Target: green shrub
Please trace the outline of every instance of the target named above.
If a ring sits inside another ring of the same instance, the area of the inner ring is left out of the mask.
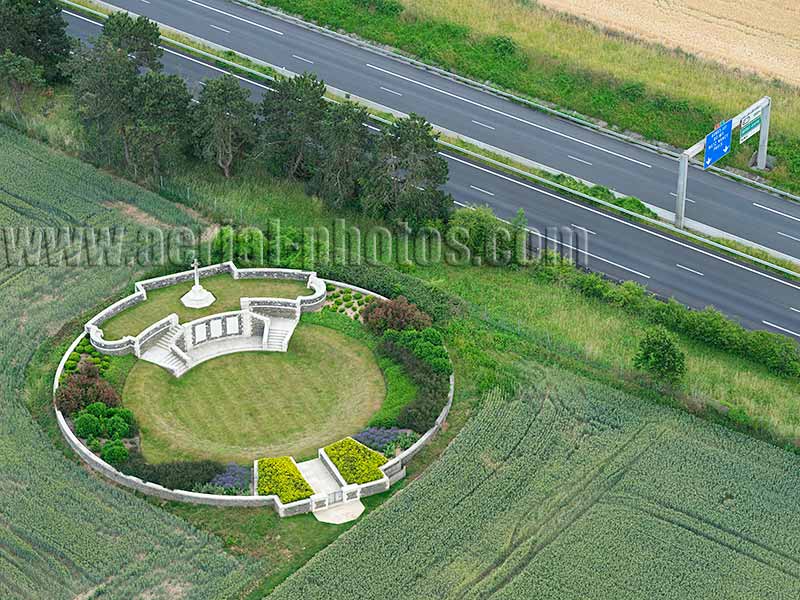
[[[75,434],[80,438],[87,438],[99,436],[101,433],[101,428],[100,419],[96,416],[90,413],[83,411],[79,413],[74,422]]]
[[[344,479],[349,484],[363,484],[383,478],[385,474],[378,468],[387,462],[386,457],[351,438],[347,437],[324,448],[325,452]]]
[[[75,363],[77,364],[79,362],[80,358],[80,354],[77,352],[73,352],[69,354],[68,361],[76,362]]]
[[[114,416],[106,420],[104,424],[104,432],[106,438],[117,439],[128,437],[130,432],[130,426],[121,415],[114,415]]]
[[[370,427],[389,428],[398,425],[398,418],[403,409],[416,399],[418,391],[414,382],[401,365],[387,357],[383,357],[378,361],[386,383],[386,395],[378,412],[373,415],[368,424]]]
[[[673,383],[679,380],[686,373],[685,355],[678,346],[674,336],[661,326],[657,326],[648,330],[641,341],[637,353],[634,357],[633,363],[636,368],[644,370],[657,377]]]
[[[114,440],[103,445],[101,452],[101,458],[106,462],[112,465],[118,466],[128,460],[129,456],[129,452],[122,442],[118,440]]]
[[[89,450],[96,454],[100,452],[102,448],[102,444],[99,439],[95,437],[90,437],[87,441],[86,445]]]
[[[65,364],[64,370],[68,373],[76,372],[78,363],[76,361],[68,360]]]
[[[84,411],[100,419],[105,417],[109,409],[104,403],[100,402],[95,402],[85,407]]]
[[[286,504],[308,498],[315,492],[304,478],[295,464],[290,457],[262,458],[258,462],[258,494],[264,496],[277,495],[282,503]]]

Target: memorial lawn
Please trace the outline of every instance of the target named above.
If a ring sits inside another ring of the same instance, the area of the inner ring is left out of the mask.
[[[179,299],[192,288],[193,281],[184,282],[165,288],[149,291],[147,300],[122,312],[101,325],[106,339],[113,340],[129,335],[135,336],[149,326],[175,312],[182,323],[213,314],[240,309],[240,297],[272,297],[293,299],[311,293],[302,282],[294,280],[234,279],[229,275],[223,274],[202,279],[202,285],[217,297],[215,304],[203,309],[186,308]]]
[[[178,379],[159,366],[140,360],[127,377],[123,395],[124,405],[133,411],[140,423],[142,450],[148,462],[163,462],[186,459],[210,459],[224,462],[233,461],[246,464],[260,457],[292,455],[298,460],[315,456],[318,448],[361,430],[380,407],[386,394],[383,376],[372,351],[360,342],[332,329],[300,322],[292,337],[288,352],[240,353],[220,357],[197,366]]]

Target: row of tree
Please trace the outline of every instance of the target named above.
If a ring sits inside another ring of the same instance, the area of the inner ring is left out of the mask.
[[[7,81],[14,94],[16,109],[21,112],[24,92],[61,78],[71,80],[77,112],[84,131],[87,157],[94,162],[122,169],[138,180],[156,181],[188,160],[204,160],[230,177],[242,162],[258,163],[276,175],[302,181],[332,208],[362,211],[375,217],[418,224],[445,218],[453,202],[441,189],[448,176],[447,163],[438,155],[436,137],[429,123],[414,114],[377,132],[367,127],[370,119],[366,109],[350,102],[333,102],[326,98],[326,85],[311,74],[276,81],[258,104],[251,101],[251,93],[233,75],[205,81],[196,100],[181,77],[162,73],[158,26],[144,17],[133,18],[126,13],[115,13],[106,20],[101,35],[90,44],[71,46],[55,0],[0,0],[0,82]]]

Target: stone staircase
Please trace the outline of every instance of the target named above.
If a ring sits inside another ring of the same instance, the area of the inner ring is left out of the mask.
[[[178,377],[188,370],[188,366],[182,357],[172,351],[171,347],[182,332],[182,328],[178,326],[173,326],[162,335],[158,339],[155,344],[142,355],[143,359],[156,364],[168,370]]]
[[[268,351],[286,351],[289,340],[298,322],[297,320],[278,317],[271,317],[269,331],[266,344],[264,349]]]

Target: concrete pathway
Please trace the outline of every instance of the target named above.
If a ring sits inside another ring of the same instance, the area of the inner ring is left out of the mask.
[[[317,494],[329,494],[342,489],[319,458],[296,464],[301,473]],[[364,512],[365,508],[360,499],[346,503],[342,502],[323,510],[313,512],[316,519],[322,522],[334,524],[339,524],[355,520]]]

